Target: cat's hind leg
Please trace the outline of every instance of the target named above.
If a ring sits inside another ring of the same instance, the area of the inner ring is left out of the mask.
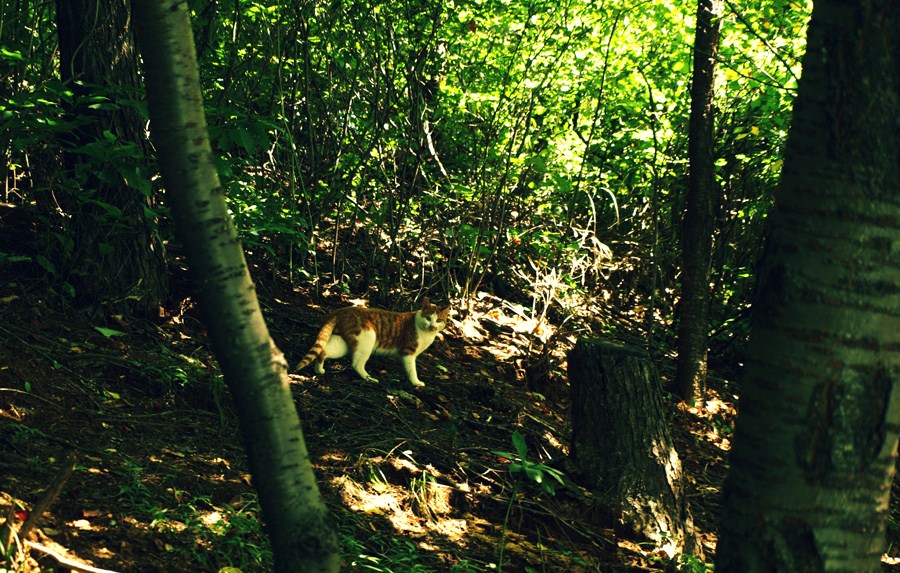
[[[350,349],[346,341],[340,335],[332,334],[322,351],[316,359],[315,370],[318,374],[325,374],[324,364],[326,359],[334,359],[341,358],[347,355]]]
[[[376,333],[372,330],[362,330],[356,338],[356,344],[351,357],[351,366],[358,374],[362,379],[371,382],[378,383],[378,380],[367,373],[365,366],[375,349],[377,341]]]
[[[323,351],[316,357],[315,364],[314,368],[316,373],[321,375],[325,373],[324,365],[326,357],[326,353]]]

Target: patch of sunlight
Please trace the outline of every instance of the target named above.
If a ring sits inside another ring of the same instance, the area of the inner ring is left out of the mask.
[[[735,414],[733,404],[728,404],[717,397],[713,399],[705,401],[705,409],[709,414],[714,415],[727,413],[730,414]]]
[[[207,527],[211,528],[220,522],[224,520],[222,514],[218,511],[209,511],[211,512],[206,512],[200,515],[200,521]]]
[[[70,527],[81,530],[90,530],[94,529],[90,521],[86,519],[78,519],[67,523]]]
[[[345,505],[352,510],[371,515],[377,515],[389,521],[395,530],[399,532],[420,535],[429,532],[437,533],[452,541],[463,541],[469,530],[466,520],[448,517],[453,510],[450,495],[451,487],[431,482],[427,484],[427,490],[412,491],[408,485],[397,485],[381,479],[360,483],[348,476],[340,476],[331,480],[331,484],[340,493]]]
[[[479,342],[487,338],[487,333],[480,329],[480,321],[475,318],[471,315],[465,317],[462,321],[454,321],[457,327],[465,339],[476,342]]]
[[[346,453],[338,451],[334,451],[323,454],[320,458],[321,461],[328,462],[339,462],[339,463],[347,461],[347,457]]]
[[[654,439],[651,445],[651,454],[654,459],[664,461],[665,470],[668,483],[671,484],[677,483],[682,474],[682,469],[680,459],[674,447],[666,448],[656,440]]]
[[[442,535],[451,541],[456,542],[462,541],[467,537],[468,529],[468,522],[464,519],[458,519],[448,518],[439,520],[434,523],[433,528],[436,532]]]
[[[27,415],[27,411],[11,403],[5,408],[0,408],[0,418],[4,418],[13,422],[20,423],[24,421]]]
[[[553,447],[567,455],[569,454],[569,449],[568,445],[564,444],[558,440],[554,434],[547,429],[543,434],[544,440],[549,443]]]
[[[731,442],[729,438],[722,436],[718,429],[714,429],[706,432],[705,436],[706,440],[714,445],[724,452],[730,451],[731,446]]]
[[[713,445],[723,452],[729,451],[731,447],[731,432],[733,421],[737,414],[734,403],[723,400],[715,390],[707,389],[709,398],[699,405],[689,405],[684,403],[678,404],[678,408],[696,418],[691,425],[691,432],[697,437]]]
[[[538,309],[508,302],[481,291],[476,296],[477,303],[472,306],[461,320],[451,317],[451,323],[466,339],[475,342],[491,341],[485,348],[495,359],[504,362],[522,354],[522,346],[531,336],[545,344],[557,330]]]
[[[115,557],[116,553],[109,549],[105,547],[100,547],[93,549],[92,553],[94,557],[102,559],[111,559]]]

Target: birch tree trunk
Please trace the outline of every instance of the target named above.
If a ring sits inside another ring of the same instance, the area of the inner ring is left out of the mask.
[[[709,322],[709,282],[714,216],[715,181],[714,150],[714,72],[720,34],[721,0],[698,0],[691,91],[691,108],[689,124],[689,176],[682,232],[681,296],[679,301],[678,352],[674,391],[679,397],[687,401],[704,398],[706,384]]]
[[[187,4],[182,0],[133,0],[139,32],[139,44],[143,55],[152,133],[178,234],[184,247],[213,347],[235,403],[252,473],[275,558],[276,572],[337,572],[339,565],[338,545],[317,486],[289,386],[286,361],[269,336],[236,232],[218,179],[209,142]]]
[[[770,236],[762,266],[746,373],[736,430],[717,554],[716,571],[880,571],[900,426],[900,118],[900,4],[892,0],[816,0],[808,34],[808,43]]]

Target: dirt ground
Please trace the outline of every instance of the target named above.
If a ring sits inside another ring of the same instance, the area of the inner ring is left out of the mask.
[[[292,375],[293,389],[307,442],[325,498],[335,517],[346,571],[552,571],[675,570],[678,564],[654,546],[605,527],[567,456],[569,435],[564,358],[573,337],[556,336],[554,349],[535,361],[524,351],[535,331],[499,300],[484,300],[475,320],[457,320],[417,362],[426,389],[414,393],[397,362],[373,359],[371,371],[382,383],[361,383],[343,363],[329,362],[327,374],[315,378],[310,369]],[[47,294],[20,281],[0,282],[0,518],[21,525],[41,499],[53,499],[30,535],[29,561],[19,565],[21,571],[56,570],[60,558],[118,572],[266,571],[270,557],[228,393],[219,377],[196,311],[189,301],[160,324],[99,321],[62,304],[45,302]],[[695,522],[711,556],[734,408],[716,395],[704,408],[690,409],[669,404]],[[328,309],[348,303],[335,296],[321,307],[296,290],[261,291],[261,300],[273,336],[292,364],[306,352]],[[511,437],[516,429],[525,437],[531,460],[564,473],[566,484],[553,495],[509,472]],[[687,563],[682,570],[703,571],[702,564]],[[65,480],[65,469],[71,459],[75,469]],[[46,494],[59,484],[58,498]]]

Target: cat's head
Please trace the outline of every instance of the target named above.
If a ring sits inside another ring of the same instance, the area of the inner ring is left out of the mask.
[[[417,324],[420,330],[431,331],[439,331],[445,328],[450,309],[449,305],[443,308],[441,308],[431,303],[428,297],[424,297],[417,313]]]

